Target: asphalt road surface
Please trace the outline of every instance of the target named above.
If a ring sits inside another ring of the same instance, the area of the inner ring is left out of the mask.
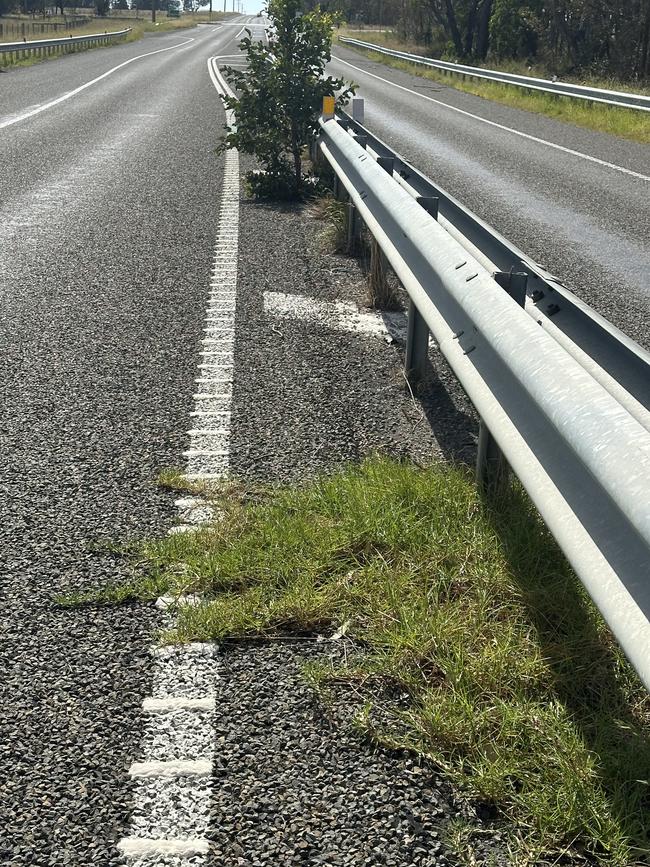
[[[162,532],[172,521],[172,502],[154,484],[161,469],[181,464],[216,228],[223,161],[213,153],[225,117],[206,68],[209,56],[236,52],[237,26],[199,28],[54,60],[0,76],[0,448],[3,456],[0,477],[0,862],[8,867],[118,864],[115,841],[129,831],[128,768],[140,748],[140,702],[149,693],[152,614],[146,609],[61,611],[52,604],[53,595],[121,578],[122,566],[104,543]],[[145,55],[53,106],[37,110],[139,55]]]
[[[160,470],[182,463],[217,223],[223,163],[214,153],[224,116],[206,68],[208,57],[235,53],[238,25],[195,29],[62,58],[0,76],[0,445],[3,457],[0,486],[0,862],[9,866],[118,865],[116,840],[128,833],[132,800],[126,771],[140,748],[142,698],[150,693],[151,668],[148,650],[156,615],[147,607],[62,610],[52,603],[54,594],[118,581],[127,567],[111,552],[111,543],[164,532],[175,518],[171,499],[154,484]],[[361,82],[369,126],[645,346],[650,260],[648,233],[648,149],[494,105],[373,63],[338,48],[334,71]],[[237,326],[245,337],[236,348],[232,446],[234,471],[265,477],[293,478],[384,446],[390,450],[411,437],[413,449],[423,442],[421,419],[408,400],[398,424],[385,402],[404,400],[397,350],[384,343],[358,343],[359,337],[315,338],[310,326],[266,321],[263,292],[320,293],[334,301],[349,291],[350,267],[309,251],[296,217],[248,203],[243,211],[239,271],[242,300]],[[459,429],[451,454],[463,453],[472,417],[462,400],[441,387],[436,417]],[[568,149],[561,151],[483,123],[416,96],[418,91]],[[402,85],[406,92],[366,75],[365,70]],[[570,149],[594,156],[598,163],[569,154]],[[393,863],[417,863],[396,855]]]
[[[647,326],[650,303],[650,146],[634,143],[491,102],[438,83],[390,68],[342,46],[336,46],[330,72],[360,84],[358,95],[365,99],[365,123],[374,133],[559,278],[567,286],[643,346],[650,349],[650,333]],[[488,124],[468,114],[489,120]]]

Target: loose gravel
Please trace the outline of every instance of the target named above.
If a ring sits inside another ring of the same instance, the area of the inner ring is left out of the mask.
[[[364,743],[350,728],[352,711],[356,710],[354,696],[338,701],[326,712],[307,685],[301,668],[306,662],[336,660],[355,649],[346,642],[295,642],[237,644],[227,648],[222,661],[222,687],[215,716],[217,743],[212,809],[210,867],[265,867],[269,865],[301,865],[417,867],[443,867],[456,863],[446,841],[451,819],[470,821],[478,831],[484,830],[480,818],[455,802],[446,784],[434,771],[404,753],[392,754]],[[487,836],[484,846],[501,863],[497,838]]]
[[[323,245],[323,224],[314,219],[306,206],[260,204],[244,197],[241,207],[241,224],[231,447],[231,467],[234,475],[257,480],[299,480],[378,451],[426,462],[436,455],[471,462],[475,453],[477,426],[474,410],[439,354],[433,349],[428,377],[416,395],[412,395],[403,376],[403,347],[398,341],[342,331],[300,318],[269,316],[264,307],[264,293],[277,292],[329,302],[355,302],[361,310],[367,307],[366,279],[357,260],[328,252]]]

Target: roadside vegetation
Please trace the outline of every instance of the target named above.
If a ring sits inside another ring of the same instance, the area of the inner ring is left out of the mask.
[[[238,94],[225,99],[227,107],[236,113],[236,123],[226,126],[226,132],[219,143],[218,153],[234,148],[257,157],[262,170],[249,171],[245,178],[252,195],[264,198],[281,199],[297,199],[313,190],[303,168],[304,151],[318,133],[318,122],[324,98],[330,97],[342,108],[354,91],[354,85],[325,74],[325,68],[330,60],[333,29],[338,20],[336,16],[317,8],[306,14],[302,14],[303,0],[269,0],[267,15],[271,22],[266,44],[248,37],[239,42],[247,63],[244,70],[224,66],[224,72]]]
[[[155,23],[151,22],[150,13],[148,18],[142,17],[148,13],[141,12],[139,18],[131,17],[127,21],[110,17],[96,17],[81,26],[40,34],[29,34],[24,37],[28,40],[51,39],[115,32],[131,28],[131,32],[114,44],[120,44],[137,41],[143,38],[145,34],[156,33],[166,33],[190,28],[200,23],[208,23],[208,14],[180,16],[180,18],[168,17],[166,12],[158,12]],[[60,57],[63,52],[58,52],[50,55],[38,56],[31,54],[24,58],[11,58],[8,54],[0,56],[0,67],[24,67]],[[74,52],[109,47],[102,45],[74,46]],[[22,37],[10,34],[3,37],[0,41],[10,42],[21,41]],[[212,23],[217,23],[227,17],[220,13],[213,13]],[[54,22],[64,19],[53,18],[48,20]]]
[[[645,112],[607,106],[575,99],[530,91],[523,88],[473,79],[454,74],[446,75],[441,71],[354,46],[355,51],[387,66],[433,81],[443,83],[458,90],[514,107],[548,116],[569,123],[642,143],[650,143],[650,121]],[[428,54],[422,47],[404,46],[386,34],[377,34],[371,31],[360,34],[349,34],[355,38],[412,53]],[[588,86],[619,87],[610,81],[597,84],[590,80]],[[338,35],[347,35],[343,31]]]
[[[597,3],[590,0],[553,0],[552,4],[539,0],[426,0],[383,0],[382,4],[367,0],[337,0],[336,7],[351,27],[394,31],[403,44],[422,46],[429,55],[476,65],[518,64],[523,67],[545,69],[561,78],[566,76],[616,80],[634,87],[650,84],[650,3],[646,0],[613,0]],[[315,5],[316,0],[307,0],[308,5]]]
[[[650,762],[650,700],[525,495],[518,488],[495,506],[482,501],[466,470],[447,466],[420,467],[375,457],[299,487],[251,489],[229,484],[209,494],[222,518],[198,531],[145,542],[137,550],[134,578],[128,586],[105,588],[94,601],[151,600],[162,594],[200,594],[204,600],[198,607],[178,606],[177,628],[165,638],[170,642],[304,636],[344,636],[352,641],[343,665],[311,665],[305,674],[325,700],[354,702],[358,730],[378,744],[415,751],[441,769],[465,795],[481,803],[507,838],[513,865],[559,864],[564,857],[619,867],[647,863]],[[453,832],[473,864],[471,830],[458,825]]]

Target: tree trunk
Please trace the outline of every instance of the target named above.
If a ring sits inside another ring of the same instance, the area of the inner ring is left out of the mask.
[[[476,19],[478,0],[472,0],[469,7],[466,26],[464,52],[464,56],[469,57],[472,55],[474,42],[474,38],[476,26]]]
[[[476,56],[481,60],[485,60],[489,47],[489,28],[492,9],[493,4],[493,0],[483,0],[480,11],[476,44]]]
[[[644,79],[650,72],[650,0],[646,4],[645,22],[641,42],[641,47],[639,67],[639,76]]]
[[[456,18],[452,0],[445,0],[446,18],[448,26],[448,31],[453,41],[455,50],[459,58],[463,56],[463,48],[462,41]]]
[[[292,123],[291,144],[291,149],[293,157],[296,191],[300,193],[302,186],[302,157],[300,145],[299,146],[298,132]]]

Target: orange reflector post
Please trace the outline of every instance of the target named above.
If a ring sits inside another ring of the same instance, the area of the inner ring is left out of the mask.
[[[322,111],[322,115],[324,119],[329,119],[334,117],[335,111],[335,97],[331,96],[324,96],[323,99]]]

